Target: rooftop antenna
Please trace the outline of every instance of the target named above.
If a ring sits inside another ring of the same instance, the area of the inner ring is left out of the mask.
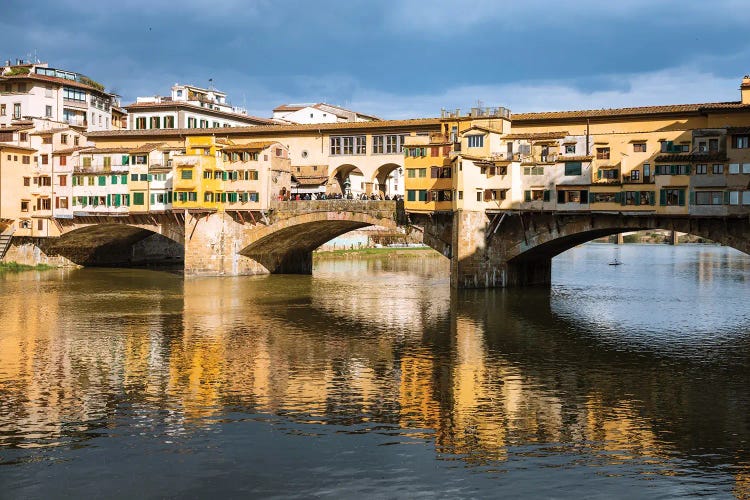
[[[213,85],[213,78],[209,78],[208,82],[209,82],[208,90],[214,90]]]

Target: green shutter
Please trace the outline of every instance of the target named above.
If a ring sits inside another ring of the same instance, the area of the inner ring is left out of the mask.
[[[543,201],[548,202],[550,201],[550,197],[551,195],[550,190],[544,190],[543,195]]]
[[[635,203],[636,205],[640,205],[641,203],[641,199],[640,192],[635,192]]]
[[[656,199],[655,193],[656,192],[652,191],[649,196],[650,205],[653,206],[655,205]]]
[[[601,170],[597,170],[597,178],[599,181],[602,177],[602,172]]]
[[[530,202],[531,200],[531,192],[530,190],[526,190],[525,192],[524,190],[524,199],[526,202]]]
[[[684,206],[685,204],[685,191],[684,189],[680,189],[679,191],[678,189],[678,205],[680,206]]]
[[[622,206],[626,205],[627,200],[627,196],[626,192],[622,192],[618,194],[622,195],[620,197],[620,202]]]
[[[695,192],[691,190],[689,193],[689,204],[691,205],[695,205]]]
[[[104,176],[99,176],[98,179],[98,185],[101,186],[105,186],[106,184],[106,177]]]
[[[152,193],[150,195],[150,204],[153,205],[155,204],[155,195],[156,194]]]
[[[121,175],[120,183],[123,184],[127,184],[128,180],[128,178],[127,174],[123,174],[125,175]]]
[[[111,175],[111,183],[112,185],[116,185],[117,184],[118,176],[116,175]]]
[[[587,204],[589,203],[589,198],[588,194],[589,194],[588,190],[581,190],[580,195],[580,203]]]
[[[557,203],[565,203],[565,192],[561,190],[558,190],[557,193]]]
[[[122,155],[121,160],[121,164],[125,166],[129,165],[129,156],[127,155]]]
[[[153,175],[152,174],[149,174],[147,175],[147,179],[150,183],[153,179]]]
[[[666,206],[666,201],[667,203],[666,196],[666,191],[665,189],[661,189],[660,192],[660,206]]]
[[[724,194],[724,203],[725,205],[729,205],[730,203],[730,193],[729,191],[725,191]]]

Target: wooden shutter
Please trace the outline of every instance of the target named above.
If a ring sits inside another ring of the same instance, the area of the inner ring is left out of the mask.
[[[565,191],[559,190],[557,192],[557,203],[565,203]]]
[[[665,189],[661,189],[660,192],[660,206],[666,206],[667,202],[666,195],[666,191]]]
[[[684,189],[680,189],[679,191],[678,189],[678,205],[680,206],[684,206],[685,204],[685,191]]]
[[[551,191],[549,190],[544,190],[543,193],[543,200],[544,202],[548,202],[550,201]]]

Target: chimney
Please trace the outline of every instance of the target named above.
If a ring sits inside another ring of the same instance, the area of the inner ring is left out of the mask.
[[[743,105],[750,105],[750,75],[745,75],[742,81],[742,83],[740,88],[741,92],[741,101]]]

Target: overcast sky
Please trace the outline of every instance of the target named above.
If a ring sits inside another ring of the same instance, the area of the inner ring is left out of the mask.
[[[210,78],[234,105],[245,106],[251,114],[268,117],[272,108],[282,103],[326,101],[385,118],[404,118],[439,115],[440,108],[468,108],[477,104],[507,107],[516,112],[599,108],[738,100],[741,77],[750,71],[750,7],[746,0],[568,0],[400,0],[210,0],[118,0],[0,0],[0,58],[9,59],[37,57],[54,67],[82,72],[122,95],[123,105],[134,101],[137,96],[167,95],[175,82],[207,86]]]

